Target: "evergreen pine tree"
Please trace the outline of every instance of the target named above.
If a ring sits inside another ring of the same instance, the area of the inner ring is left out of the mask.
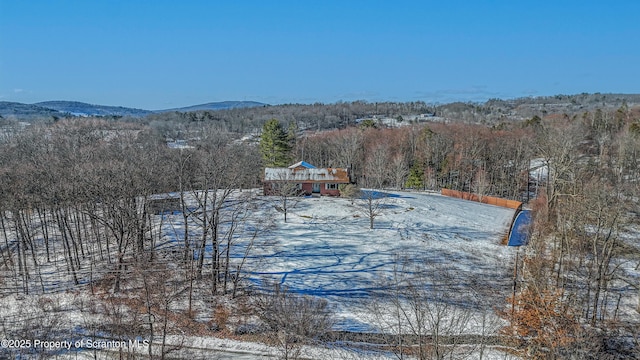
[[[424,189],[424,169],[422,165],[418,162],[417,162],[412,165],[410,172],[405,185],[406,188],[417,189]]]
[[[283,167],[289,165],[291,158],[290,154],[292,149],[288,135],[280,123],[277,119],[271,119],[264,124],[260,142],[260,150],[262,157],[264,166],[269,167]]]

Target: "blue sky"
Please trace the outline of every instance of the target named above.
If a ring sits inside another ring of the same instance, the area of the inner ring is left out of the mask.
[[[373,0],[313,1],[151,1],[76,1],[0,0],[0,101],[34,102],[52,100],[67,100],[150,109],[162,109],[225,100],[251,100],[274,104],[349,101],[354,100],[447,102],[591,92],[640,93],[640,1],[573,1],[569,0],[545,1],[377,1]]]

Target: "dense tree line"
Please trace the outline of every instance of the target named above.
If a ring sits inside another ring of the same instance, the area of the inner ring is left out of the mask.
[[[103,320],[95,330],[114,334],[123,329],[132,338],[141,334],[157,335],[152,325],[148,330],[141,331],[133,323],[142,321],[138,315],[130,318],[131,324],[120,324],[123,302],[129,301],[145,307],[148,315],[168,324],[168,319],[176,310],[176,304],[187,304],[186,313],[193,314],[192,305],[203,298],[214,299],[219,295],[235,296],[241,292],[243,268],[261,232],[268,229],[269,219],[256,219],[254,193],[241,190],[257,186],[259,170],[254,160],[260,156],[254,147],[247,148],[215,129],[203,129],[193,146],[182,149],[170,149],[162,136],[148,127],[136,124],[90,119],[60,121],[52,125],[33,125],[5,139],[0,146],[0,299],[13,294],[43,295],[80,289],[96,294],[111,294],[99,315]],[[16,330],[24,326],[20,318],[12,320],[3,314],[3,329]],[[167,228],[164,222],[179,223],[182,218],[182,228]]]
[[[303,159],[317,166],[326,167],[350,167],[356,181],[362,186],[377,188],[406,188],[435,190],[444,187],[468,191],[476,190],[480,180],[486,184],[485,192],[509,198],[520,199],[526,191],[528,180],[527,171],[530,159],[534,156],[533,129],[514,125],[507,129],[499,129],[476,125],[450,125],[437,123],[411,125],[395,129],[386,129],[351,127],[346,129],[306,135],[298,139],[295,151],[297,159]]]
[[[90,268],[97,257],[111,265],[115,277],[114,288],[118,290],[120,277],[126,262],[152,259],[162,236],[156,225],[152,204],[159,195],[179,191],[185,229],[197,222],[203,230],[200,239],[189,239],[189,230],[184,231],[184,252],[194,251],[197,261],[196,268],[199,274],[203,272],[205,247],[210,245],[215,254],[211,271],[215,271],[213,288],[216,292],[218,276],[228,282],[230,268],[223,249],[229,248],[233,235],[221,223],[228,224],[230,216],[238,220],[246,210],[246,205],[237,199],[230,203],[230,197],[241,189],[257,186],[259,170],[254,161],[258,153],[233,142],[224,134],[211,129],[200,132],[200,141],[190,148],[176,150],[168,148],[163,138],[149,128],[134,124],[108,122],[100,120],[77,120],[59,122],[52,126],[34,126],[3,142],[0,161],[1,195],[0,200],[4,266],[20,279],[25,292],[29,292],[28,284],[34,284],[30,279],[38,279],[41,291],[47,291],[38,269],[44,263],[62,261],[57,257],[63,253],[67,271],[76,284],[86,280],[79,277],[80,270]],[[44,250],[46,260],[38,256]],[[186,203],[188,197],[196,204]]]
[[[316,131],[345,128],[354,125],[357,120],[378,116],[399,119],[409,116],[424,115],[433,115],[445,122],[452,123],[481,124],[490,126],[513,121],[523,121],[536,116],[563,114],[570,117],[588,112],[594,112],[598,108],[609,111],[631,104],[640,104],[640,97],[636,95],[614,94],[595,94],[564,95],[518,98],[509,100],[491,99],[485,102],[457,102],[440,104],[421,101],[407,102],[374,102],[360,101],[328,103],[266,105],[261,107],[208,111],[153,113],[139,120],[161,130],[167,135],[174,138],[188,138],[188,130],[194,127],[200,127],[204,123],[213,124],[224,131],[238,133],[258,133],[265,122],[274,118],[280,120],[286,127],[293,122],[298,129]]]
[[[521,262],[522,275],[519,291],[510,299],[514,310],[506,316],[511,322],[510,333],[527,340],[529,352],[539,357],[561,357],[571,353],[583,358],[602,358],[606,352],[621,356],[638,356],[638,339],[637,324],[639,307],[626,301],[633,293],[637,294],[638,283],[630,280],[626,263],[637,269],[640,247],[635,237],[638,189],[640,138],[633,128],[638,119],[625,106],[615,111],[600,111],[588,112],[579,117],[557,121],[543,121],[535,127],[535,153],[546,160],[550,170],[548,182],[540,196],[532,204],[535,215],[532,239]],[[635,343],[635,351],[625,355],[625,350],[615,344],[623,337]]]

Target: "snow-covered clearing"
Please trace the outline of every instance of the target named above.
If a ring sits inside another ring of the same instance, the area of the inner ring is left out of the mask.
[[[454,274],[456,290],[470,294],[455,294],[446,300],[465,299],[447,310],[453,313],[463,308],[469,317],[460,333],[491,335],[503,324],[493,313],[494,308],[501,306],[511,291],[515,250],[499,244],[512,222],[514,210],[447,197],[432,193],[388,191],[383,200],[383,211],[375,220],[373,229],[369,229],[369,220],[365,212],[366,201],[326,197],[309,197],[298,199],[294,207],[289,209],[286,224],[282,212],[277,210],[281,200],[276,197],[260,196],[255,218],[267,218],[275,224],[274,228],[265,234],[260,246],[254,249],[245,269],[247,278],[256,286],[268,290],[269,283],[279,283],[296,293],[325,298],[335,310],[339,319],[334,329],[359,332],[380,331],[380,319],[390,314],[373,314],[371,304],[378,301],[379,295],[389,291],[390,282],[402,268],[404,260],[436,270],[431,274],[421,273],[421,285],[437,287],[442,273]],[[338,356],[339,349],[333,350],[310,348],[306,354],[308,358],[371,358],[350,352]],[[485,347],[485,358],[504,358],[505,353]],[[176,234],[180,234],[180,222],[166,223]],[[216,346],[204,340],[203,347]],[[266,354],[268,350],[260,350],[255,353]]]
[[[282,214],[270,209],[264,210],[276,217],[277,227],[270,235],[272,245],[258,249],[258,256],[266,258],[260,267],[251,269],[251,279],[257,283],[267,279],[285,284],[291,291],[325,298],[335,305],[341,318],[340,328],[344,330],[368,330],[367,309],[362,306],[374,290],[383,290],[385,280],[391,279],[400,259],[406,258],[416,263],[430,264],[455,273],[456,279],[469,285],[468,291],[485,292],[484,296],[495,296],[491,304],[503,300],[509,293],[500,291],[509,288],[512,271],[511,265],[515,250],[499,244],[507,230],[514,214],[513,210],[446,197],[436,194],[408,192],[390,192],[384,202],[384,210],[375,221],[375,229],[369,230],[369,220],[362,210],[364,206],[361,201],[338,198],[305,198],[300,200],[288,216],[288,221],[284,224]]]

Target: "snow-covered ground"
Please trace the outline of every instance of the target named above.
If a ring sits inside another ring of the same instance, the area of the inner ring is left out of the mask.
[[[468,318],[455,335],[493,335],[504,324],[493,311],[505,305],[505,298],[511,294],[514,259],[517,249],[500,245],[514,215],[514,210],[442,196],[434,193],[389,191],[382,201],[383,209],[374,222],[374,229],[369,229],[365,200],[324,197],[299,198],[289,210],[285,224],[278,197],[258,196],[253,199],[245,229],[239,229],[231,257],[237,261],[244,255],[243,241],[253,228],[266,225],[269,230],[262,233],[243,270],[247,279],[256,286],[268,289],[266,284],[273,282],[285,285],[292,292],[324,298],[336,312],[338,319],[335,329],[357,332],[396,331],[387,317],[394,314],[374,313],[385,308],[384,294],[391,292],[399,269],[403,278],[414,280],[423,288],[425,297],[438,293],[427,301],[447,303],[442,320],[448,320],[462,309]],[[0,330],[11,326],[11,318],[29,322],[37,330],[67,326],[68,333],[54,332],[47,339],[65,340],[86,333],[102,316],[91,311],[93,298],[89,295],[87,286],[75,288],[62,259],[47,263],[39,253],[40,277],[34,277],[31,295],[19,295],[10,277],[0,284],[6,291],[0,298]],[[258,359],[277,357],[279,349],[261,344],[204,336],[186,336],[179,340],[185,347],[176,357],[235,359]],[[159,220],[156,229],[163,229],[159,248],[181,248],[184,229],[182,214],[174,213],[155,217]],[[310,347],[304,349],[304,359],[375,359],[394,355],[383,353],[368,353],[337,346],[333,348]],[[619,261],[624,277],[616,285],[627,287],[630,292],[638,276],[637,264],[622,257]],[[511,358],[507,353],[487,345],[482,354],[486,359]],[[638,296],[621,298],[621,311],[633,312],[638,303]],[[102,273],[84,265],[79,284],[87,284],[88,270],[98,274]],[[198,239],[201,231],[195,222],[188,225],[192,238]],[[94,353],[84,351],[67,355],[71,358],[93,357]],[[443,273],[452,283],[442,288]],[[230,202],[248,194],[237,192]],[[478,358],[478,350],[472,348],[473,353],[467,358]],[[404,272],[418,268],[427,269],[418,273]],[[39,296],[39,282],[46,293]],[[456,293],[442,295],[442,289]],[[635,239],[635,230],[627,240]]]
[[[504,300],[508,294],[499,291],[510,285],[514,249],[500,245],[500,241],[507,231],[515,210],[441,196],[437,194],[410,192],[388,192],[388,196],[384,201],[384,209],[374,223],[374,229],[369,229],[369,219],[363,211],[365,207],[363,201],[329,197],[301,199],[288,215],[288,222],[284,223],[282,214],[275,211],[265,210],[276,219],[277,229],[271,233],[270,246],[260,248],[258,256],[265,257],[259,268],[251,268],[250,279],[259,284],[266,279],[286,285],[291,291],[325,298],[335,306],[341,319],[340,326],[342,330],[368,330],[369,326],[363,302],[375,291],[381,289],[397,267],[400,259],[407,259],[453,273],[458,281],[477,285],[471,291],[489,290],[486,295],[498,295],[494,300]]]
[[[251,227],[261,222],[276,224],[271,230],[261,235],[260,245],[254,248],[244,269],[247,278],[259,288],[269,282],[284,284],[293,292],[325,298],[337,314],[336,330],[373,331],[381,326],[371,314],[370,303],[385,291],[396,270],[406,260],[429,268],[455,274],[456,290],[474,293],[464,299],[475,299],[473,303],[456,303],[455,307],[472,309],[483,316],[483,305],[491,309],[499,306],[509,294],[515,249],[500,245],[514,214],[513,210],[428,193],[391,191],[382,201],[383,209],[370,230],[364,201],[341,198],[317,197],[302,198],[289,210],[287,223],[279,210],[277,197],[258,197],[251,219]],[[215,351],[223,358],[258,358],[275,355],[277,350],[263,345],[211,338],[188,337],[186,345],[203,354]],[[50,293],[44,297],[47,304],[53,302],[65,319],[52,317],[52,322],[70,322],[81,328],[95,320],[78,306],[88,294],[68,292]],[[184,228],[181,214],[162,215],[163,241],[161,247],[181,247]],[[343,349],[323,349],[309,348],[307,358],[375,358],[369,355],[347,352]],[[4,316],[40,306],[40,298],[14,299],[12,294],[6,302],[15,306],[3,309]],[[492,330],[479,327],[476,319],[467,324],[466,333],[489,334]],[[422,284],[427,287],[435,285],[440,274],[420,273]],[[62,288],[71,289],[69,281],[64,282],[60,270],[44,268],[47,273],[59,274],[51,284],[62,282]],[[242,245],[234,249],[236,259],[244,254]],[[189,231],[197,237],[200,230],[191,225]],[[503,353],[491,350],[496,357],[502,357]],[[492,321],[494,328],[500,324]],[[240,237],[236,244],[243,244]]]
[[[266,283],[277,283],[287,286],[291,292],[325,298],[335,310],[339,319],[335,330],[362,331],[375,331],[380,328],[377,314],[372,314],[370,304],[378,294],[383,293],[404,259],[429,268],[454,273],[458,290],[473,292],[467,299],[475,299],[476,303],[459,303],[455,306],[471,309],[471,318],[465,326],[464,333],[495,335],[495,331],[504,324],[492,312],[510,295],[515,249],[500,244],[512,221],[514,210],[442,196],[434,193],[389,191],[382,201],[383,209],[374,222],[374,228],[370,230],[365,201],[326,197],[308,197],[299,199],[288,212],[286,224],[281,211],[276,210],[281,204],[277,197],[261,197],[256,217],[267,218],[275,224],[274,229],[268,232],[262,244],[253,251],[252,259],[245,268],[249,280],[259,287],[267,287]],[[274,355],[275,349],[257,345],[260,349],[248,350],[249,345],[216,339],[199,339],[195,348],[247,351],[257,356]],[[386,355],[379,353],[374,357],[338,349],[307,348],[304,358],[356,358],[369,359]],[[485,348],[483,358],[512,358],[504,353],[493,348]],[[425,287],[438,280],[439,274],[422,274]],[[177,222],[169,226],[179,233],[181,225]]]

